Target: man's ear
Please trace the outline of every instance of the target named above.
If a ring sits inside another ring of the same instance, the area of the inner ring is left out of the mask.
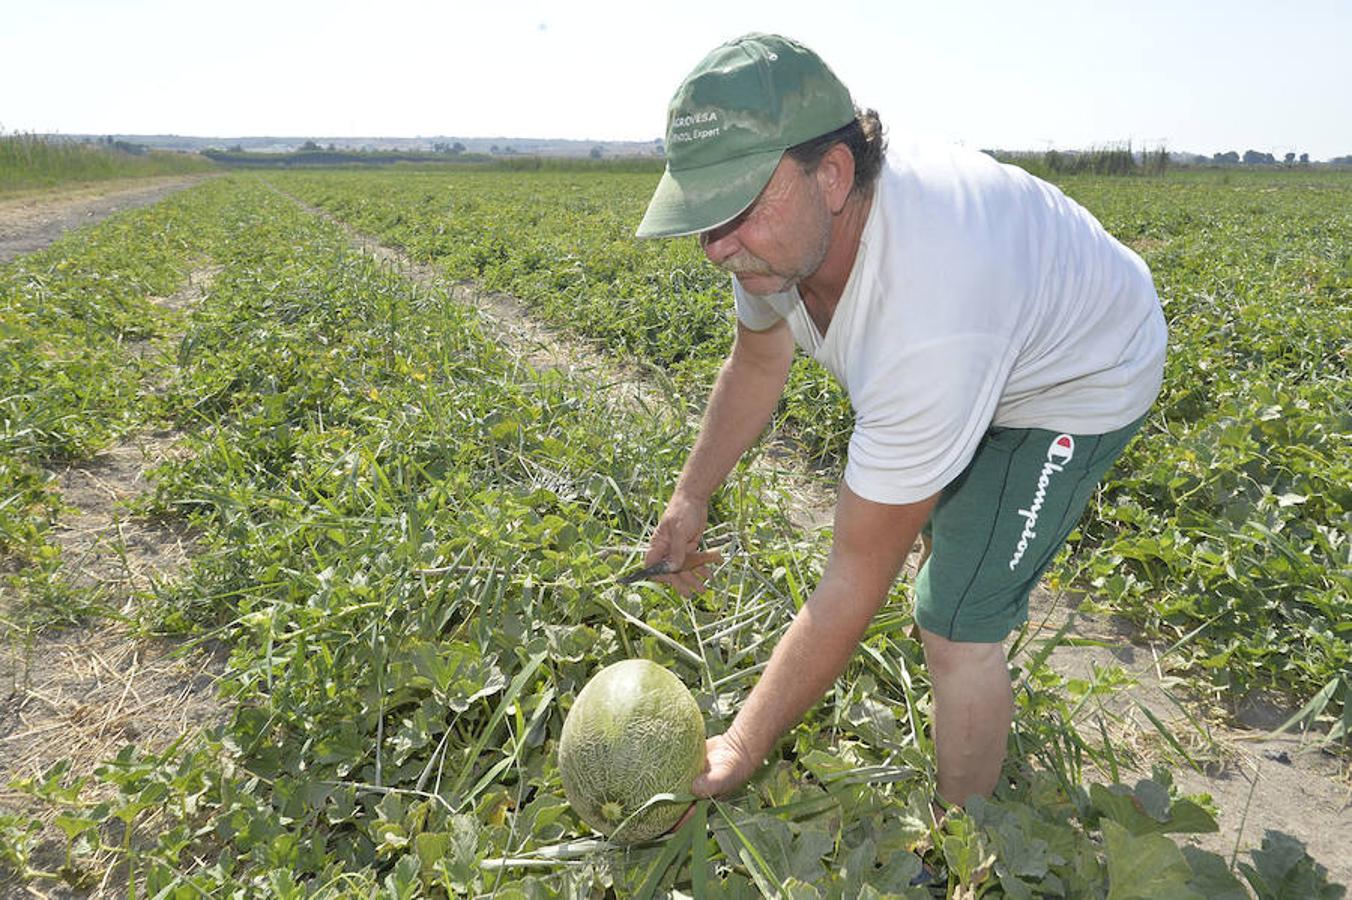
[[[816,170],[819,186],[827,200],[828,207],[833,214],[839,213],[843,208],[853,187],[855,164],[853,154],[844,143],[836,143],[823,156]]]

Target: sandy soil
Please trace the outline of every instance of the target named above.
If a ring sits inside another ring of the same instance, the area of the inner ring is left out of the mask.
[[[39,193],[28,193],[0,199],[0,263],[8,262],[18,256],[47,246],[67,230],[96,222],[115,212],[150,205],[168,195],[212,176],[199,175],[116,180],[56,189]]]
[[[1133,625],[1120,618],[1076,611],[1076,599],[1040,588],[1030,599],[1030,616],[1041,638],[1049,638],[1073,615],[1070,636],[1095,640],[1100,646],[1060,646],[1050,654],[1049,665],[1064,677],[1091,679],[1095,671],[1119,666],[1134,679],[1135,685],[1115,692],[1086,709],[1078,724],[1090,740],[1098,740],[1097,717],[1102,717],[1114,742],[1139,757],[1147,769],[1154,759],[1168,764],[1182,793],[1209,793],[1218,809],[1219,832],[1189,839],[1194,843],[1229,859],[1233,852],[1260,846],[1265,829],[1281,830],[1303,841],[1312,857],[1328,869],[1333,880],[1352,887],[1352,776],[1347,758],[1320,749],[1314,741],[1295,734],[1273,734],[1295,711],[1264,696],[1250,697],[1233,710],[1191,692],[1162,647],[1142,640]],[[1158,718],[1192,758],[1195,769],[1161,735],[1144,710]]]

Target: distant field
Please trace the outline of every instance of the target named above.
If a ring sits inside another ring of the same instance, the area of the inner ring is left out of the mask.
[[[23,134],[0,135],[0,195],[50,188],[67,183],[145,176],[190,174],[214,170],[214,164],[198,155],[154,151],[138,154],[92,144],[47,140]]]

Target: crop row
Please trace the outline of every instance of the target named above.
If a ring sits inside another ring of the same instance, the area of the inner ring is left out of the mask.
[[[1063,186],[1151,264],[1170,324],[1171,348],[1163,393],[1140,438],[1126,454],[1072,541],[1079,548],[1053,571],[1054,583],[1092,585],[1096,599],[1178,646],[1174,654],[1234,702],[1254,688],[1277,688],[1303,699],[1337,683],[1352,661],[1352,411],[1352,347],[1347,326],[1352,282],[1352,177],[1291,175],[1228,179],[1189,174],[1161,179],[1071,178]],[[619,353],[665,369],[697,399],[706,391],[731,339],[728,277],[703,262],[694,241],[637,242],[631,235],[654,181],[641,175],[332,173],[280,177],[278,183],[451,276],[515,294],[548,319]],[[781,408],[782,423],[802,445],[839,463],[848,439],[851,412],[837,387],[820,368],[800,358]]]
[[[180,201],[177,229],[219,235],[209,247],[220,272],[186,325],[161,413],[188,433],[186,454],[163,466],[142,515],[189,518],[198,532],[198,556],[185,579],[141,598],[141,627],[220,640],[231,652],[218,689],[231,708],[221,728],[168,749],[129,746],[87,778],[60,766],[17,784],[56,811],[67,843],[64,866],[45,864],[40,820],[0,811],[0,861],[29,878],[89,883],[113,866],[136,896],[456,896],[493,890],[510,897],[689,891],[744,897],[781,883],[802,896],[931,895],[909,884],[923,856],[947,884],[979,885],[1015,896],[1054,893],[1207,896],[1243,889],[1220,857],[1176,845],[1169,834],[1216,827],[1199,803],[1172,795],[1165,771],[1126,787],[1086,784],[1090,762],[1126,780],[1127,749],[1088,743],[1070,722],[1080,694],[1114,689],[1112,677],[1067,689],[1025,645],[1010,783],[996,798],[936,826],[931,814],[932,750],[924,729],[929,692],[901,586],[835,690],[784,742],[748,792],[708,810],[709,829],[623,852],[590,845],[562,795],[554,754],[563,717],[580,686],[602,665],[623,657],[651,657],[678,672],[698,697],[712,732],[721,731],[819,570],[822,546],[795,542],[754,476],[742,471],[719,497],[712,527],[730,554],[711,591],[688,604],[655,587],[620,588],[612,576],[633,561],[691,437],[684,416],[627,410],[602,388],[529,369],[488,342],[470,312],[352,250],[341,232],[249,179],[197,188]],[[1315,864],[1289,839],[1275,834],[1253,858],[1255,876],[1323,884]],[[111,279],[136,255],[119,254],[100,270]]]
[[[60,502],[50,488],[45,467],[80,458],[157,419],[163,413],[158,398],[148,386],[169,338],[181,321],[182,315],[155,301],[175,293],[193,269],[205,265],[224,237],[214,215],[201,209],[220,210],[228,193],[218,185],[200,188],[192,200],[176,196],[152,208],[119,214],[89,232],[69,236],[0,268],[0,555],[46,562],[24,575],[32,591],[48,590],[56,561],[45,539]],[[193,228],[182,227],[191,214]]]

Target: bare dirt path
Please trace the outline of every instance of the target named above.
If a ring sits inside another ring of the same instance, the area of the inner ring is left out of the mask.
[[[1270,733],[1290,712],[1255,700],[1239,710],[1226,710],[1202,698],[1190,696],[1163,648],[1144,641],[1130,624],[1114,617],[1080,614],[1068,599],[1041,585],[1030,599],[1030,620],[1037,640],[1050,638],[1073,613],[1069,636],[1100,642],[1103,646],[1061,645],[1050,654],[1050,665],[1065,678],[1091,678],[1095,668],[1122,667],[1137,683],[1085,708],[1082,725],[1092,741],[1099,736],[1095,716],[1103,716],[1111,736],[1145,762],[1140,774],[1122,773],[1124,781],[1148,776],[1151,760],[1167,761],[1182,792],[1210,794],[1219,810],[1219,833],[1194,838],[1195,843],[1228,858],[1237,845],[1240,853],[1261,845],[1264,829],[1277,829],[1299,838],[1335,881],[1352,886],[1352,777],[1346,761],[1294,736]],[[662,401],[662,392],[640,370],[610,361],[587,344],[541,324],[515,297],[483,293],[470,284],[454,283],[432,268],[353,229],[325,211],[278,190],[312,214],[345,228],[354,246],[431,289],[448,291],[452,297],[480,309],[490,330],[503,347],[535,367],[563,368],[598,380],[608,388],[649,403]],[[772,470],[791,499],[788,514],[797,526],[807,530],[831,524],[835,490],[809,471],[788,444],[771,445],[756,462]],[[1200,773],[1182,763],[1142,708],[1155,715],[1198,764]]]
[[[0,197],[0,265],[20,255],[41,249],[54,241],[67,230],[96,222],[118,211],[150,205],[170,194],[191,186],[211,176],[195,175],[116,180],[54,189],[38,193],[27,193],[8,198]]]
[[[1261,845],[1265,829],[1280,830],[1301,840],[1313,858],[1328,869],[1333,881],[1352,887],[1352,776],[1347,759],[1321,749],[1312,739],[1272,732],[1289,718],[1292,711],[1264,697],[1252,697],[1233,710],[1191,692],[1162,646],[1142,640],[1133,625],[1118,617],[1075,611],[1075,598],[1057,595],[1042,585],[1030,598],[1030,620],[1043,637],[1051,637],[1073,613],[1070,636],[1097,641],[1102,645],[1057,646],[1048,663],[1065,678],[1093,679],[1095,673],[1119,665],[1136,683],[1088,705],[1079,724],[1090,740],[1098,736],[1096,717],[1101,716],[1116,744],[1136,754],[1148,767],[1152,760],[1166,761],[1181,792],[1210,794],[1218,810],[1218,833],[1188,838],[1195,844],[1229,859],[1232,853]],[[1153,713],[1194,760],[1196,769],[1184,763],[1149,717]]]

